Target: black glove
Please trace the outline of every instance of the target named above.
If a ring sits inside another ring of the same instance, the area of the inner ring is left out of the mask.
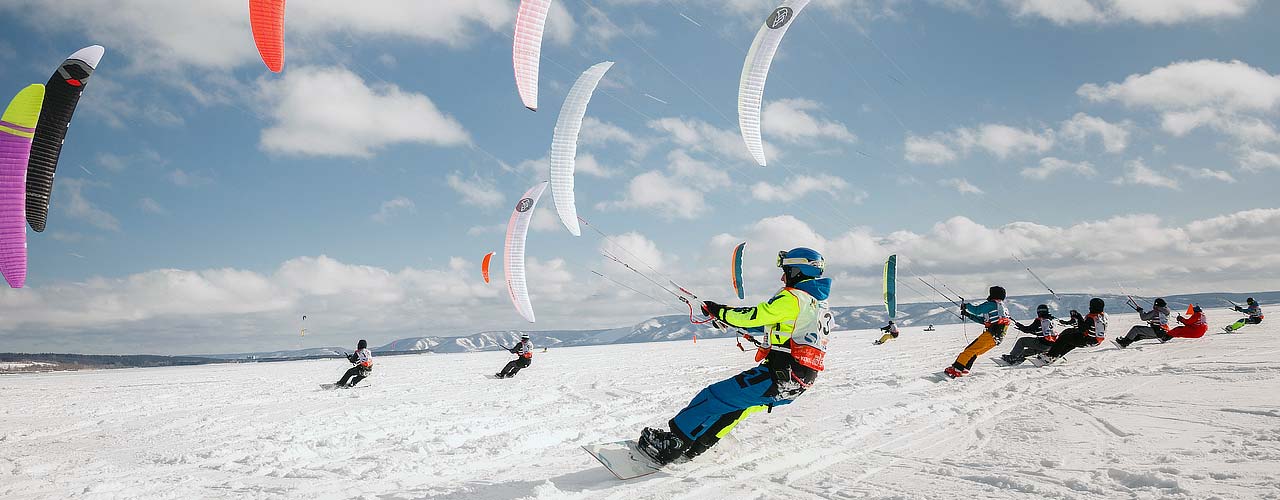
[[[347,358],[351,363],[355,363],[358,361],[358,357],[356,354],[352,354],[347,356]]]
[[[1142,313],[1144,312],[1144,308],[1140,306],[1138,306],[1134,308],[1136,312]]]
[[[701,310],[706,316],[719,319],[721,311],[725,310],[727,306],[711,301],[704,301]]]

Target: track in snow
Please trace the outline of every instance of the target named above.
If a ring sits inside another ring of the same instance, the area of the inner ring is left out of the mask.
[[[316,385],[335,380],[348,365],[331,360],[0,376],[0,491],[0,497],[83,498],[243,498],[247,497],[508,499],[527,498],[999,498],[1273,498],[1280,495],[1280,330],[1267,322],[1238,335],[1207,335],[1204,339],[1140,344],[1122,352],[1111,345],[1071,353],[1068,364],[1043,369],[997,367],[983,356],[968,379],[935,383],[920,378],[944,368],[965,344],[958,325],[926,334],[915,327],[885,346],[871,346],[879,331],[839,332],[817,385],[794,404],[751,417],[734,431],[739,441],[653,476],[620,483],[578,446],[635,436],[644,425],[663,425],[699,388],[753,365],[730,339],[568,348],[535,353],[534,365],[511,380],[485,379],[510,358],[504,352],[379,358],[369,387],[356,391],[321,391]],[[1236,313],[1209,311],[1213,325],[1236,319]],[[1117,314],[1110,323],[1123,332],[1135,317]],[[989,355],[1007,352],[1013,337]]]

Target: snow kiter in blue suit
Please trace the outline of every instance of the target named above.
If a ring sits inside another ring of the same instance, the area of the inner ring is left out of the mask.
[[[769,300],[756,306],[732,308],[713,302],[703,302],[703,313],[730,326],[760,333],[768,339],[757,339],[749,334],[742,335],[757,345],[756,361],[762,361],[758,366],[704,388],[668,424],[670,431],[653,428],[644,428],[637,446],[658,464],[665,465],[680,457],[693,458],[713,445],[747,415],[763,409],[790,403],[812,385],[821,371],[833,318],[827,303],[832,279],[821,277],[826,265],[821,254],[807,247],[779,252],[778,266],[783,270],[782,281],[786,285]]]

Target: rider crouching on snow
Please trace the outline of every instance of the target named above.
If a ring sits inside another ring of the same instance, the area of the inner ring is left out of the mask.
[[[880,345],[890,340],[898,338],[901,333],[892,319],[886,326],[880,328],[884,333],[881,338],[872,343],[875,345]]]
[[[1135,307],[1135,311],[1139,313],[1140,320],[1144,321],[1148,324],[1133,326],[1124,337],[1115,339],[1115,343],[1122,348],[1126,348],[1135,341],[1150,339],[1158,339],[1162,342],[1166,342],[1172,338],[1168,335],[1169,329],[1169,317],[1171,313],[1164,298],[1156,298],[1150,311],[1145,311],[1141,306]]]
[[[353,387],[359,382],[371,374],[373,363],[373,358],[370,350],[368,349],[366,340],[362,339],[358,341],[356,351],[346,357],[354,366],[347,371],[337,383],[336,386],[341,387]]]
[[[1019,338],[1009,353],[1000,356],[1008,365],[1018,365],[1025,361],[1026,357],[1048,351],[1053,345],[1057,338],[1054,323],[1055,318],[1051,313],[1047,304],[1039,304],[1037,308],[1037,319],[1026,326],[1016,321],[1014,323],[1015,328],[1024,333],[1031,334],[1032,336]]]
[[[704,451],[749,413],[790,403],[812,385],[824,367],[823,363],[833,317],[826,301],[830,292],[831,278],[821,278],[826,264],[821,254],[809,248],[797,248],[779,253],[778,266],[783,269],[782,281],[786,285],[769,300],[756,306],[732,308],[710,301],[703,303],[703,313],[732,327],[761,331],[768,338],[758,340],[747,334],[742,335],[757,345],[756,361],[762,361],[758,366],[705,388],[696,395],[687,406],[668,422],[670,432],[654,428],[644,428],[638,441],[639,448],[659,465],[666,465],[682,455],[691,458]]]
[[[1105,302],[1100,298],[1095,297],[1089,301],[1089,312],[1079,326],[1063,331],[1053,346],[1048,352],[1037,355],[1035,359],[1036,364],[1041,366],[1051,364],[1077,347],[1088,347],[1098,345],[1105,341],[1108,319],[1105,309]]]
[[[1249,317],[1243,318],[1232,324],[1223,328],[1225,332],[1231,333],[1242,328],[1246,325],[1253,324],[1260,324],[1264,318],[1263,312],[1255,298],[1249,297],[1246,302],[1247,308],[1242,308],[1238,306],[1233,307],[1233,310],[1239,312],[1247,314]]]
[[[521,335],[520,342],[508,350],[519,357],[509,362],[499,373],[495,374],[495,378],[510,378],[515,376],[521,369],[529,367],[533,356],[533,348],[528,333]]]

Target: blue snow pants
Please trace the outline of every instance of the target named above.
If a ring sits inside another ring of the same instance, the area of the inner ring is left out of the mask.
[[[754,406],[763,405],[779,406],[789,403],[793,400],[764,395],[774,384],[772,374],[766,366],[758,366],[733,377],[708,386],[698,393],[683,410],[670,420],[670,425],[673,431],[683,435],[687,442],[692,442],[710,429],[720,417],[728,413],[735,412]]]

